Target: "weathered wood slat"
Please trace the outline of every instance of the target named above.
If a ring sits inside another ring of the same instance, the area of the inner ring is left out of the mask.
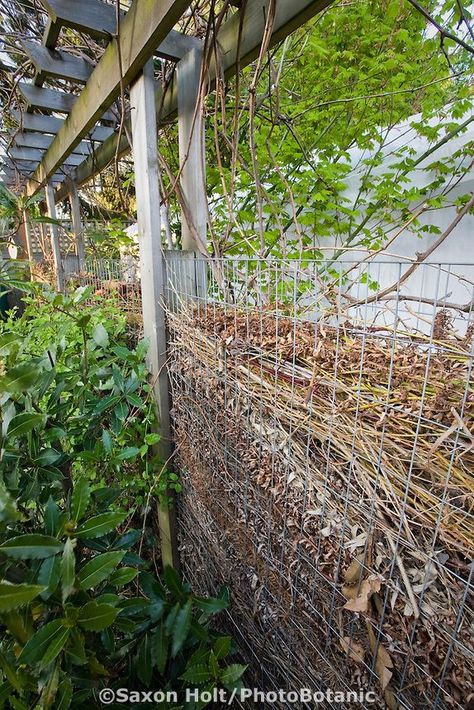
[[[131,87],[130,98],[132,107],[132,136],[136,183],[137,219],[139,239],[144,334],[149,343],[147,361],[152,377],[155,399],[158,409],[158,429],[160,436],[157,451],[161,460],[168,461],[171,454],[171,433],[169,403],[169,388],[167,367],[166,327],[164,307],[164,265],[161,248],[161,232],[159,207],[160,199],[158,163],[156,112],[154,92],[153,63],[149,62],[145,67],[143,73]],[[175,529],[173,523],[173,511],[166,501],[159,506],[158,513],[161,547],[163,563],[176,566],[178,561]]]
[[[98,0],[89,0],[78,2],[74,0],[41,0],[51,17],[55,18],[56,23],[80,31],[97,38],[112,38],[116,32],[116,15],[115,8],[111,5],[106,5]],[[199,39],[187,36],[172,29],[156,49],[156,55],[174,61],[178,61],[191,49],[202,44]],[[121,13],[122,21],[126,13]]]
[[[31,148],[12,147],[9,152],[13,159],[28,162],[40,163],[44,155],[44,152],[40,150]],[[83,160],[83,156],[74,154],[70,154],[63,162],[64,165],[75,166],[79,165]]]
[[[70,114],[79,96],[55,90],[36,86],[25,82],[19,82],[18,87],[28,106],[44,110],[49,110],[61,113]],[[112,111],[105,111],[97,118],[103,120],[112,121],[116,120]]]
[[[108,5],[98,0],[41,0],[52,21],[64,26],[84,33],[95,38],[103,38],[111,37],[116,31],[116,24],[115,9],[113,5]]]
[[[71,212],[72,226],[75,237],[76,247],[80,271],[84,270],[85,260],[85,254],[84,231],[81,216],[80,202],[77,187],[73,182],[67,180],[67,186],[69,190],[69,199],[71,207]]]
[[[187,206],[187,210],[182,212],[182,249],[189,251],[202,251],[206,249],[207,211],[207,204],[205,180],[204,129],[201,110],[195,111],[200,92],[200,77],[202,58],[202,49],[193,49],[177,66],[178,102],[179,106],[178,121],[179,150],[181,175],[180,180],[183,196]]]
[[[17,173],[24,178],[28,178],[28,171],[24,171],[16,170],[3,166],[2,171],[10,178],[8,179],[16,178]],[[54,184],[58,185],[62,183],[62,181],[66,179],[66,175],[60,173],[56,173],[51,180]]]
[[[34,65],[38,75],[43,77],[50,76],[57,78],[64,79],[73,82],[85,84],[92,73],[94,66],[83,59],[75,57],[63,50],[51,50],[38,43],[25,40],[21,42],[23,48]],[[37,84],[35,76],[35,84]]]
[[[39,189],[64,161],[65,158],[102,116],[104,112],[119,95],[121,83],[128,85],[135,78],[146,62],[173,27],[189,4],[191,0],[134,0],[121,25],[120,39],[110,42],[82,93],[74,105],[69,117],[61,128],[30,183],[27,187],[27,194],[33,194]],[[121,62],[118,61],[117,41],[119,41]],[[77,3],[77,8],[82,8],[82,3]]]
[[[268,10],[269,0],[247,0],[243,7],[221,26],[217,38],[220,51],[221,70],[229,77],[249,63],[257,56],[260,48]],[[331,4],[334,0],[277,0],[276,12],[270,46],[280,41],[294,30]],[[76,183],[81,186],[111,162],[116,155],[123,156],[130,150],[126,131],[123,131],[117,147],[117,135],[110,137],[95,154],[93,162],[89,157],[72,175]],[[161,110],[160,117],[161,121],[168,120],[175,114],[177,107],[177,91],[176,82],[172,81],[163,100],[161,88],[157,88],[156,101]],[[213,58],[208,72],[209,90],[216,76],[216,66]],[[57,194],[57,199],[64,199],[62,187]]]
[[[49,18],[43,34],[43,45],[48,48],[53,49],[55,46],[59,36],[61,29],[61,22]]]
[[[59,229],[57,224],[51,223],[49,226],[51,241],[51,248],[52,250],[57,290],[60,292],[64,291],[65,283],[65,275],[61,255]],[[54,192],[52,184],[48,183],[45,190],[48,216],[53,220],[57,219],[55,204]]]
[[[158,47],[155,53],[157,56],[174,61],[179,61],[190,51],[194,48],[202,47],[203,44],[201,40],[195,37],[188,36],[172,29]]]
[[[14,144],[19,147],[35,148],[44,151],[48,149],[54,138],[54,136],[28,132],[21,132],[16,134],[14,140]],[[86,141],[82,141],[79,145],[74,148],[73,154],[88,156],[92,154],[93,150],[93,145]]]
[[[52,110],[61,113],[69,114],[77,98],[75,95],[66,93],[51,89],[40,88],[25,82],[19,82],[18,87],[28,106],[45,110]]]
[[[39,114],[25,113],[21,114],[16,110],[12,110],[10,114],[24,130],[48,134],[56,135],[64,123],[64,120],[56,117]],[[103,126],[96,126],[88,136],[93,140],[101,142],[110,137],[114,132],[112,128]]]

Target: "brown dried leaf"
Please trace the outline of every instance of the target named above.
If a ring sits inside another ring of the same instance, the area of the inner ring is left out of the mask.
[[[381,585],[381,579],[371,574],[367,579],[363,581],[358,595],[347,602],[346,603],[343,608],[350,611],[362,613],[366,613],[368,610],[370,597],[376,592],[380,591]]]
[[[348,654],[351,659],[358,663],[363,664],[365,654],[365,650],[363,646],[346,635],[345,637],[340,640],[340,644],[344,652]]]
[[[344,574],[344,583],[347,585],[356,585],[359,581],[362,575],[363,569],[363,556],[359,556],[352,560],[350,565]]]
[[[375,668],[380,681],[382,691],[385,691],[391,679],[393,674],[390,669],[393,668],[393,663],[389,654],[382,644],[378,646],[377,657]]]

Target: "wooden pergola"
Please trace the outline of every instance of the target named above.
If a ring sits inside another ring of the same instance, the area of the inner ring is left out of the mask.
[[[19,168],[25,177],[24,194],[29,197],[44,189],[49,217],[56,218],[56,202],[69,199],[80,266],[84,261],[84,245],[78,189],[115,159],[133,149],[140,254],[144,333],[150,342],[148,360],[153,379],[160,420],[161,456],[165,462],[170,456],[169,396],[166,369],[165,315],[163,306],[164,276],[161,243],[159,172],[157,135],[161,124],[177,117],[179,134],[180,184],[182,199],[182,247],[189,252],[206,252],[206,218],[205,165],[202,112],[202,89],[212,91],[217,76],[229,78],[259,56],[263,41],[267,50],[330,4],[332,0],[243,0],[230,18],[220,25],[211,45],[201,39],[178,32],[175,28],[191,0],[133,0],[127,12],[121,14],[118,32],[115,7],[100,0],[40,0],[49,18],[41,44],[25,40],[22,46],[36,69],[32,83],[21,82],[19,88],[27,108],[26,112],[13,114],[19,129],[12,136],[10,157],[4,161],[4,173],[8,181]],[[62,49],[55,49],[63,27],[109,42],[95,67]],[[176,70],[166,92],[154,79],[154,56],[170,60],[176,64]],[[161,510],[160,523],[164,562],[174,562],[172,523],[167,512]],[[58,227],[51,224],[51,244],[58,290],[64,289],[64,274],[61,258]],[[130,115],[119,129],[112,106],[127,88],[130,92]],[[45,87],[50,79],[61,79],[79,86],[81,92],[76,95]],[[27,243],[32,240],[27,227]]]

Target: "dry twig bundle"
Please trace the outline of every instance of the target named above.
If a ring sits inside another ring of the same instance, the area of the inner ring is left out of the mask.
[[[474,392],[469,377],[472,364],[470,337],[448,339],[440,318],[430,339],[421,335],[399,341],[394,332],[357,332],[348,324],[342,330],[284,317],[266,310],[241,311],[209,304],[205,309],[169,314],[174,414],[179,454],[189,476],[185,507],[200,505],[220,533],[217,577],[230,583],[237,601],[237,615],[247,615],[246,631],[257,634],[253,644],[263,649],[262,632],[271,624],[275,673],[298,679],[324,685],[330,681],[320,670],[323,659],[334,684],[367,687],[375,680],[387,707],[397,707],[396,694],[411,707],[424,707],[438,696],[448,705],[461,707],[473,678],[468,662],[472,616],[465,605],[469,574],[468,554],[473,544],[473,443]],[[184,549],[198,550],[183,536]]]

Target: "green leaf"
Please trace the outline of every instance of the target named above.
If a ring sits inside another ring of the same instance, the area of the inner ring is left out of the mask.
[[[150,683],[152,675],[151,643],[148,634],[145,634],[138,648],[137,663],[137,674],[139,679],[148,687]]]
[[[14,537],[0,545],[0,551],[9,556],[18,559],[43,559],[55,555],[63,549],[63,545],[54,537],[39,534],[37,535],[32,534]]]
[[[199,685],[208,681],[211,679],[211,675],[208,669],[205,665],[201,664],[197,664],[186,669],[186,670],[180,677],[181,679],[186,681],[189,683],[195,683]]]
[[[117,418],[120,422],[124,422],[127,416],[128,416],[129,408],[126,402],[122,401],[120,401],[114,409],[114,413]]]
[[[150,446],[153,445],[157,444],[160,440],[161,438],[159,434],[155,433],[150,433],[145,436],[144,440],[146,444]]]
[[[58,462],[60,458],[62,458],[63,454],[55,449],[50,447],[42,450],[34,460],[36,465],[42,467],[46,467],[51,466]]]
[[[180,610],[180,605],[178,601],[168,613],[164,622],[164,626],[166,633],[170,636],[172,635],[176,617]]]
[[[127,518],[127,513],[123,512],[113,512],[111,513],[106,513],[93,517],[81,525],[77,530],[75,534],[78,538],[88,538],[93,539],[104,535],[113,530]]]
[[[183,586],[180,578],[178,574],[171,566],[167,565],[164,569],[163,574],[163,579],[169,591],[173,594],[178,597],[183,593]]]
[[[5,437],[7,433],[10,423],[15,416],[16,410],[14,402],[10,402],[7,406],[3,408],[3,411],[1,412],[2,416],[1,428],[2,436]]]
[[[88,482],[85,478],[81,478],[73,484],[74,485],[71,502],[71,515],[74,522],[77,523],[87,510],[91,495],[91,490]]]
[[[14,416],[8,429],[8,438],[16,438],[31,431],[36,427],[43,423],[44,419],[43,415],[26,412]]]
[[[107,604],[99,604],[95,602],[89,602],[79,610],[78,623],[87,630],[94,631],[101,631],[111,625],[119,612],[119,609]]]
[[[223,636],[216,639],[213,650],[215,655],[218,660],[225,658],[229,654],[231,649],[232,639],[230,636]]]
[[[44,513],[44,524],[45,530],[48,535],[56,535],[58,528],[58,524],[60,513],[58,506],[50,495]]]
[[[171,656],[175,657],[182,647],[187,637],[191,625],[192,615],[192,601],[188,600],[184,606],[180,610],[177,614],[173,630]]]
[[[102,442],[106,453],[109,454],[111,453],[113,445],[112,444],[112,438],[108,430],[107,429],[103,429],[102,436]]]
[[[46,585],[47,588],[45,592],[41,594],[42,599],[45,600],[49,598],[55,591],[59,583],[60,575],[61,558],[57,556],[52,556],[44,560],[38,574],[38,582],[42,585]]]
[[[153,662],[160,674],[163,675],[165,670],[166,664],[168,657],[169,639],[165,632],[164,625],[162,622],[152,638],[152,656]]]
[[[11,695],[12,688],[11,684],[7,681],[6,681],[0,684],[0,708],[3,710],[5,702],[8,700]]]
[[[38,585],[16,584],[9,584],[5,582],[0,582],[0,612],[6,612],[18,608],[27,604],[47,589],[47,587]]]
[[[9,370],[0,380],[0,391],[5,392],[19,393],[28,390],[37,383],[40,375],[40,371],[36,366],[31,363],[25,363]]]
[[[113,586],[120,587],[125,585],[131,582],[137,576],[138,572],[135,568],[129,567],[123,567],[112,574],[109,579],[109,583]]]
[[[49,646],[54,641],[56,637],[61,637],[62,633],[65,628],[63,619],[57,619],[43,626],[31,637],[22,650],[18,660],[20,664],[34,664],[41,661]]]
[[[73,663],[80,666],[85,665],[87,662],[85,647],[84,637],[81,631],[77,627],[71,629],[70,642],[67,649],[67,653]]]
[[[246,665],[236,664],[232,664],[223,669],[220,678],[221,682],[225,685],[232,685],[242,676],[245,671],[247,667]]]
[[[220,669],[219,665],[218,660],[213,651],[211,651],[209,655],[209,668],[214,679],[218,680],[220,673]]]
[[[103,325],[99,323],[99,324],[95,326],[92,337],[96,343],[99,347],[106,348],[109,342],[109,337],[107,332]]]
[[[57,657],[64,647],[68,639],[71,632],[71,628],[64,627],[61,632],[56,635],[47,649],[45,653],[40,662],[41,667],[45,668]]]
[[[203,611],[208,614],[214,614],[228,607],[228,603],[227,599],[219,598],[204,598],[196,597],[195,600],[196,605]]]
[[[115,568],[121,561],[126,551],[117,551],[115,552],[108,552],[97,556],[84,565],[78,574],[78,580],[81,589],[86,590],[95,587],[102,582],[107,579]]]
[[[124,449],[115,457],[117,461],[127,460],[135,457],[140,453],[140,449],[136,447],[128,447]]]
[[[74,549],[76,541],[70,538],[65,542],[63,553],[61,560],[61,578],[62,598],[63,604],[74,590],[75,576],[75,554]]]
[[[56,701],[55,710],[68,710],[71,704],[73,692],[72,684],[69,678],[66,678],[59,684],[58,689]]]

